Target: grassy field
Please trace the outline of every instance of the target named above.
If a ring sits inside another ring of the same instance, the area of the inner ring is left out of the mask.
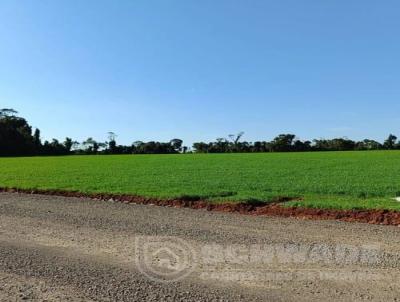
[[[375,208],[400,209],[400,203],[391,199],[400,195],[400,151],[379,151],[372,152],[284,153],[246,154],[143,155],[46,157],[18,158],[0,158],[0,187],[7,187],[72,190],[81,192],[126,193],[151,197],[165,198],[187,196],[198,196],[215,202],[226,201],[268,201],[277,196],[302,197],[303,201],[292,201],[287,204],[323,208]]]

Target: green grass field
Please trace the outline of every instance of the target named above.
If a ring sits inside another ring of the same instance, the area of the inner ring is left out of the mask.
[[[143,155],[46,157],[18,158],[0,158],[0,187],[14,187],[28,189],[56,189],[86,192],[117,193],[125,193],[151,197],[166,198],[188,196],[198,196],[211,201],[268,201],[278,196],[303,197],[303,201],[292,201],[287,204],[323,208],[335,208],[348,209],[375,208],[400,209],[400,203],[391,199],[400,195],[400,151],[378,151],[371,152],[285,153],[243,154]]]

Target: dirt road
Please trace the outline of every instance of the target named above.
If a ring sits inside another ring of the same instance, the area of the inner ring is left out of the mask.
[[[400,296],[400,228],[395,227],[327,221],[305,221],[283,218],[257,217],[192,210],[116,203],[73,198],[3,193],[0,196],[0,301],[285,301],[339,300],[346,301],[368,300],[385,301],[397,301]]]

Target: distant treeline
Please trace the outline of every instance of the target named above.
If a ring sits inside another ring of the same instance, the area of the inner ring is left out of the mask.
[[[271,141],[262,141],[250,142],[242,141],[243,132],[236,135],[230,135],[226,138],[219,138],[212,142],[195,142],[191,148],[184,146],[182,139],[173,139],[168,142],[159,142],[153,141],[147,142],[137,141],[129,145],[117,145],[116,136],[113,132],[108,132],[108,141],[101,143],[90,137],[81,143],[67,137],[62,143],[56,139],[42,142],[39,129],[32,130],[32,128],[24,118],[18,116],[16,111],[12,109],[0,109],[0,156],[58,155],[81,154],[174,154],[191,152],[196,153],[228,153],[251,152],[284,152],[317,151],[339,151],[362,150],[389,150],[400,149],[400,143],[392,133],[383,143],[368,139],[361,141],[354,141],[346,138],[324,139],[317,139],[310,141],[298,140],[294,134],[283,134],[279,135]]]

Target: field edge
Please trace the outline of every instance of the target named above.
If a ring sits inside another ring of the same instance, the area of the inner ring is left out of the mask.
[[[128,204],[136,204],[151,205],[180,208],[203,209],[208,211],[225,212],[256,216],[268,216],[291,217],[300,219],[315,220],[335,220],[349,222],[358,222],[372,224],[389,225],[400,226],[400,211],[384,209],[355,209],[351,210],[331,209],[325,209],[286,205],[284,203],[296,200],[296,198],[277,198],[274,202],[266,203],[255,202],[223,203],[215,203],[205,200],[191,200],[182,198],[168,199],[163,199],[125,194],[99,193],[85,193],[77,191],[55,190],[31,189],[27,189],[0,187],[0,193],[11,193],[32,194],[82,198],[88,198],[94,200],[117,202]]]

